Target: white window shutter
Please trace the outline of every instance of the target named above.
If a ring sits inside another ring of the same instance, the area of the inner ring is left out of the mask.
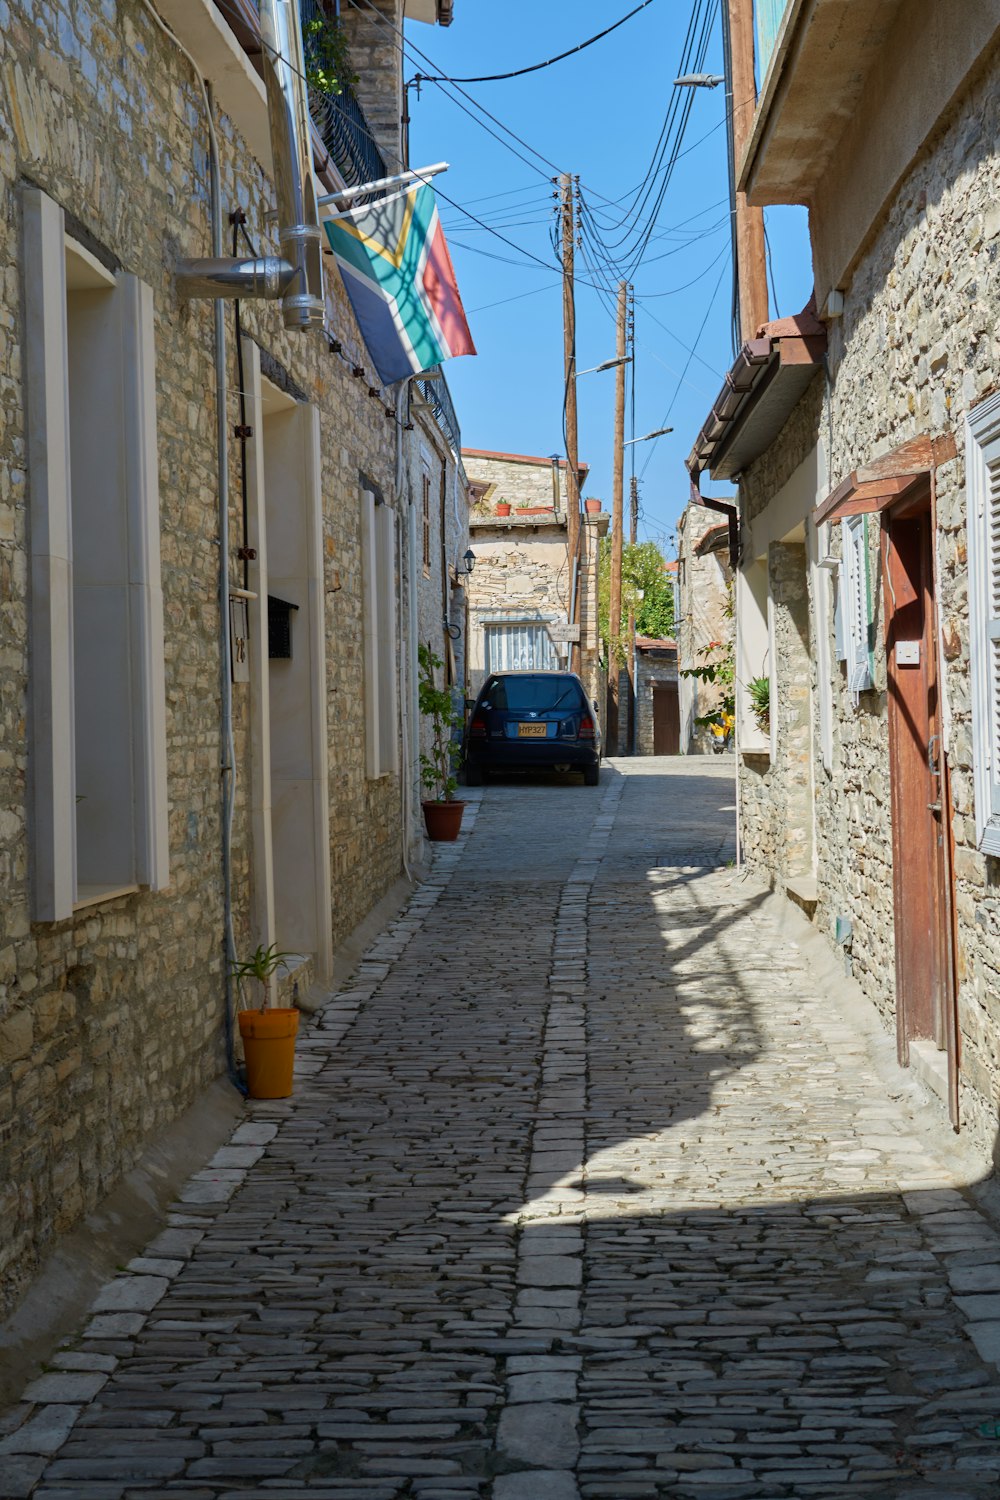
[[[1000,857],[1000,396],[992,396],[971,411],[966,423],[966,461],[970,672],[972,695],[972,735],[977,847],[985,853]]]
[[[867,518],[859,515],[841,523],[844,553],[844,620],[847,652],[848,688],[855,695],[873,686],[871,646],[871,620],[868,567]]]
[[[985,623],[985,653],[987,661],[987,742],[991,817],[1000,820],[1000,454],[988,467],[988,492],[985,525],[987,584],[987,607]]]

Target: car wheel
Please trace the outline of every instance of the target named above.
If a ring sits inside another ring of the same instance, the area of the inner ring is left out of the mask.
[[[478,766],[467,763],[465,769],[465,784],[469,787],[479,787],[483,785],[484,781],[483,770]]]
[[[600,771],[599,765],[595,765],[591,766],[585,766],[583,772],[584,784],[588,786],[595,786],[599,785]]]

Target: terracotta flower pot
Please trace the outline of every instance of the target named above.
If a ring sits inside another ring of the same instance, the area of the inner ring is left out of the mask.
[[[449,801],[423,801],[422,806],[427,834],[430,841],[455,841],[459,835],[465,803],[460,800]]]
[[[283,1098],[292,1095],[295,1039],[299,1022],[298,1009],[274,1007],[262,1010],[242,1010],[237,1013],[246,1062],[247,1084],[250,1097],[257,1099]]]
[[[511,507],[510,503],[498,502],[495,508],[496,515],[502,517],[506,517],[510,515],[511,511]]]
[[[521,516],[549,515],[554,513],[554,507],[550,506],[542,506],[532,507],[518,507],[517,514]]]
[[[598,499],[588,499],[584,501],[585,510],[589,514],[596,514],[600,513],[602,506],[602,502]]]

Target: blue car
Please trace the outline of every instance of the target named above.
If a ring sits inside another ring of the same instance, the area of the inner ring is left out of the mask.
[[[470,786],[482,785],[486,774],[547,770],[581,770],[586,785],[598,786],[601,744],[595,704],[588,699],[583,683],[574,673],[553,671],[516,671],[491,674],[483,685],[470,716],[463,748],[465,783]]]

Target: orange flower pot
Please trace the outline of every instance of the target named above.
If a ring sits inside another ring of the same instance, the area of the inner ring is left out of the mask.
[[[300,1014],[296,1008],[270,1008],[265,1010],[242,1010],[237,1013],[246,1062],[247,1084],[250,1097],[257,1099],[271,1099],[289,1097],[293,1090],[294,1050]]]

